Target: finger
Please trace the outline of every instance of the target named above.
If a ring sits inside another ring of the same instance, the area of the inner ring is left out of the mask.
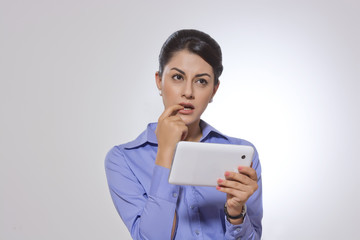
[[[247,176],[252,179],[252,180],[257,181],[257,174],[255,170],[251,167],[249,167],[239,166],[238,169],[239,173],[243,174]]]
[[[183,130],[182,134],[181,141],[184,141],[186,138],[188,134],[188,128],[186,127],[187,128]]]
[[[184,141],[186,138],[188,134],[188,126],[186,126],[186,125],[181,118],[181,123],[179,123],[179,127],[182,133],[181,137],[181,141]]]
[[[253,181],[251,184],[247,185],[239,182],[223,179],[218,179],[217,184],[218,182],[217,190],[233,195],[231,196],[239,197],[239,199],[242,195],[242,199],[246,199],[250,197],[258,188],[258,187],[257,183]]]
[[[176,115],[175,116],[171,116],[163,120],[169,123],[174,127],[173,130],[179,131],[181,132],[181,136],[180,140],[182,141],[185,140],[188,134],[188,127],[185,123],[180,116]]]
[[[159,120],[159,121],[162,120],[167,117],[176,115],[178,111],[184,108],[183,106],[176,104],[178,105],[173,105],[165,109],[163,113],[160,115]]]
[[[240,173],[226,171],[224,175],[225,175],[225,179],[228,180],[232,181],[236,181],[243,184],[248,185],[252,184],[253,179],[252,179],[248,176],[244,174]]]
[[[185,123],[179,115],[173,115],[166,117],[166,120],[170,121],[168,122],[172,122],[179,123],[185,125]]]
[[[183,132],[187,131],[188,129],[187,125],[185,123],[182,118],[178,115],[173,116],[167,117],[167,118],[163,120],[166,122],[181,130]]]
[[[171,116],[164,119],[163,122],[167,122],[166,123],[171,125],[182,130],[186,129],[187,131],[187,127],[185,123],[181,117],[177,115],[173,116]]]
[[[236,189],[230,188],[219,186],[216,187],[217,190],[225,193],[237,198],[237,201],[242,202],[246,202],[247,198],[248,200],[249,195],[248,193],[244,191],[240,191]]]
[[[231,188],[236,189],[240,191],[247,192],[251,190],[251,185],[246,185],[241,183],[237,181],[235,181],[224,179],[219,178],[217,181],[217,182],[220,187]]]

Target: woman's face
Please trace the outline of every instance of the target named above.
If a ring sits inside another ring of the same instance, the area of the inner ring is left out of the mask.
[[[183,105],[185,108],[177,113],[187,125],[198,124],[201,116],[208,104],[215,94],[219,85],[214,86],[214,75],[212,67],[204,60],[199,56],[186,50],[182,50],[175,53],[168,63],[164,66],[162,77],[156,72],[156,83],[158,88],[161,92],[165,108],[178,104]]]

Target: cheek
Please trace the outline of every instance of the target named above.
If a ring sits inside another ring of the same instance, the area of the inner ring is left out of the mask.
[[[173,103],[171,102],[175,101],[177,94],[176,88],[170,87],[171,86],[166,86],[165,88],[165,85],[162,91],[162,95],[164,103]]]
[[[208,101],[210,100],[204,100],[202,103],[202,108],[204,112],[207,107],[208,105]]]
[[[201,104],[205,106],[207,106],[209,102],[210,101],[212,96],[212,92],[208,91],[210,92],[203,93],[201,97]]]
[[[210,100],[206,97],[202,98],[201,97],[201,101],[199,98],[198,105],[198,110],[200,110],[200,114],[202,114],[206,109],[208,105],[209,101]]]
[[[163,90],[166,94],[168,96],[175,96],[179,94],[181,94],[182,87],[181,84],[173,84],[169,81],[167,84],[166,81],[164,85],[163,86]]]

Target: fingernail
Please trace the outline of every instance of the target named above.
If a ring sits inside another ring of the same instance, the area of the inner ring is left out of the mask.
[[[231,174],[229,172],[225,172],[225,176],[229,176]]]
[[[224,181],[220,178],[218,178],[217,182],[220,183]]]
[[[219,186],[217,186],[216,189],[219,190],[222,188]]]
[[[239,172],[240,171],[244,168],[240,166],[241,167],[238,167]]]

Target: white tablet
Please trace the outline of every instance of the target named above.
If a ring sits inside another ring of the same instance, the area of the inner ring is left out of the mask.
[[[254,148],[250,146],[226,144],[211,143],[191,142],[182,141],[177,144],[169,176],[169,183],[179,185],[217,186],[217,178],[224,178],[225,171],[237,171],[238,166],[250,166],[254,152]]]

